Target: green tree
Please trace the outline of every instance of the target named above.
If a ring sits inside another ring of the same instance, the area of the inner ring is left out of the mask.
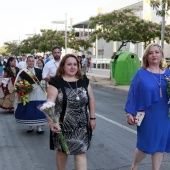
[[[39,51],[45,52],[47,51],[51,51],[51,49],[55,46],[59,46],[61,48],[65,48],[65,45],[64,32],[50,30],[50,29],[48,30],[41,30],[42,35],[41,36],[39,40],[39,48],[38,46]]]
[[[76,33],[74,29],[73,29],[69,35],[68,36],[68,44],[69,48],[74,49],[77,53],[77,51],[85,53],[84,52],[88,53],[86,54],[91,54],[90,50],[89,52],[89,48],[93,47],[92,46],[92,42],[91,39],[84,37],[76,37],[75,35]]]
[[[9,55],[9,52],[8,54],[6,46],[2,46],[1,48],[0,46],[0,53],[5,56],[5,55]]]
[[[16,56],[20,55],[20,45],[19,45],[15,42],[7,42],[3,43],[5,44],[6,53],[10,54],[14,54]]]
[[[170,10],[170,0],[150,0],[150,3],[153,8],[156,9],[156,14],[160,16],[163,16],[168,15],[168,11]]]
[[[30,37],[28,38],[23,40],[20,45],[21,53],[34,53],[33,47],[32,44],[32,38]]]
[[[162,48],[164,48],[165,32],[165,16],[168,15],[169,15],[168,12],[170,9],[170,0],[151,0],[150,3],[154,10],[155,8],[156,12],[157,15],[162,17],[162,21],[161,25],[162,23],[161,34],[161,44]]]
[[[93,42],[96,40],[96,36],[99,40],[103,38],[107,42],[113,41],[117,41],[121,42],[121,44],[118,50],[119,51],[124,46],[125,46],[130,42],[134,44],[138,43],[143,42],[145,46],[153,41],[157,38],[161,38],[161,25],[154,22],[144,20],[135,15],[133,11],[129,9],[124,9],[126,10],[116,10],[112,12],[104,14],[100,14],[95,17],[91,17],[90,20],[90,25],[89,27],[96,30],[91,34],[91,38]],[[169,35],[170,31],[170,27],[167,26],[165,30],[166,35],[167,35],[165,40],[168,44],[170,41],[170,37]],[[96,27],[96,26],[100,27],[97,30]]]
[[[65,48],[65,32],[63,31],[55,31],[48,29],[42,29],[40,34],[33,35],[32,37],[28,37],[28,38],[21,41],[20,45],[16,46],[18,45],[16,43],[12,43],[10,42],[5,44],[8,46],[8,51],[10,51],[13,53],[14,50],[19,51],[22,53],[29,53],[34,54],[36,50],[36,52],[44,52],[51,51],[51,50],[54,46],[58,46],[62,48]],[[79,38],[75,36],[75,32],[73,29],[71,33],[69,32],[67,36],[68,48],[71,48],[75,50],[76,51],[80,51],[90,53],[88,50],[91,46],[92,48],[92,42],[87,38]]]
[[[29,38],[25,39],[22,41],[20,46],[22,54],[23,53],[29,53],[34,54],[36,52],[40,52],[38,51],[39,45],[39,44],[41,36],[40,34],[36,34],[31,37],[27,37]]]

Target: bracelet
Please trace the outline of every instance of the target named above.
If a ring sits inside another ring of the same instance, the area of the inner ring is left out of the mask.
[[[90,120],[95,120],[97,118],[90,118]]]

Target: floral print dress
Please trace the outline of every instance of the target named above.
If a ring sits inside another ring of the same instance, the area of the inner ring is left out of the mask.
[[[49,84],[52,85],[58,89],[58,95],[56,101],[55,111],[57,115],[60,115],[60,120],[62,123],[62,130],[65,137],[66,138],[68,147],[71,155],[75,155],[85,153],[88,149],[90,145],[91,135],[91,131],[89,128],[89,114],[87,110],[88,110],[88,96],[86,83],[88,85],[89,81],[87,78],[83,79],[80,79],[76,82],[68,82],[62,79],[62,78],[55,77],[50,80]],[[62,149],[58,139],[54,134],[54,144],[55,148],[61,151],[62,151]],[[77,94],[79,98],[77,100]]]

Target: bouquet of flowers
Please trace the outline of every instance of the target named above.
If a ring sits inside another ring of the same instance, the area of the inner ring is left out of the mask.
[[[54,109],[55,104],[54,102],[48,101],[46,102],[40,106],[38,107],[48,118],[49,119],[57,126],[58,130],[60,130],[60,133],[57,134],[57,136],[61,145],[62,149],[67,155],[70,154],[67,144],[66,138],[65,137],[62,132],[60,125],[59,118],[60,117],[55,114],[55,107]]]
[[[168,104],[170,104],[170,76],[166,75],[164,75],[165,77],[165,79],[167,83],[167,89],[168,97],[169,99]],[[169,109],[168,117],[170,118],[170,111]]]
[[[26,69],[23,69],[24,72],[28,75],[29,75],[30,78],[39,86],[40,86],[40,87],[45,93],[46,95],[46,90],[41,84],[37,77],[29,70],[25,68]]]
[[[28,98],[29,94],[29,93],[33,91],[33,87],[32,84],[31,84],[26,80],[20,80],[16,82],[14,86],[14,92],[17,92],[18,96],[20,97],[22,102],[23,102],[23,105],[27,105],[25,104],[29,102]]]

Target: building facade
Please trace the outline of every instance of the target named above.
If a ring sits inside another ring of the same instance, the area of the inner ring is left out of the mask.
[[[118,0],[113,0],[113,4],[109,4],[109,5],[110,11],[108,11],[109,9],[105,9],[105,12],[111,12],[111,11],[116,10],[129,9],[133,9],[136,15],[143,19],[151,21],[160,23],[163,19],[161,17],[156,15],[156,11],[151,8],[150,4],[150,0],[129,0],[125,2],[124,0],[119,0],[119,5],[115,6],[115,2]],[[91,56],[93,60],[93,62],[100,63],[109,63],[113,52],[116,52],[119,46],[120,46],[120,42],[113,42],[106,43],[105,40],[101,39],[100,40],[96,40],[96,41],[93,46],[90,50],[92,54]],[[143,43],[133,44],[132,43],[128,43],[127,45],[122,48],[122,51],[130,51],[137,54],[140,59],[142,58],[144,52],[144,48]],[[85,32],[87,34],[79,34],[79,35],[88,37],[91,30],[88,29],[88,20],[84,22],[78,23],[74,25],[73,24],[73,28],[77,29],[81,32]],[[165,42],[164,43],[164,50],[165,58],[170,59],[170,45]],[[169,25],[170,23],[170,17],[166,17],[166,24]],[[157,39],[156,42],[157,43],[161,45],[161,40]],[[104,11],[103,10],[102,11],[100,7],[100,12]]]

